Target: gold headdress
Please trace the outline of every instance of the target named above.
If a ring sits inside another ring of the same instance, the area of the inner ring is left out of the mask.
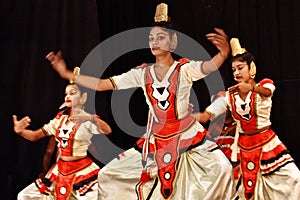
[[[170,17],[168,15],[168,5],[164,3],[160,3],[158,6],[157,4],[156,11],[154,19],[155,22],[162,22],[162,21],[166,22],[170,22]]]
[[[248,51],[246,49],[241,47],[240,43],[238,38],[232,38],[230,41],[231,50],[232,52],[232,56],[235,56],[239,54],[242,54]],[[256,66],[254,62],[252,61],[250,64],[249,73],[251,78],[254,78],[256,74]]]
[[[75,83],[77,79],[77,78],[80,74],[80,68],[76,66],[73,70],[74,78],[74,80],[70,79],[69,82],[71,84]]]
[[[230,40],[230,44],[232,52],[232,56],[235,56],[239,54],[243,54],[243,53],[247,52],[246,49],[241,47],[240,43],[238,38],[233,38]]]

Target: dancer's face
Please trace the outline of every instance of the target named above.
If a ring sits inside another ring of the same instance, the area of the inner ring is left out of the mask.
[[[77,108],[81,106],[80,101],[81,97],[81,93],[77,85],[68,85],[65,90],[65,102],[66,106],[70,108],[73,107],[73,108]]]
[[[246,82],[249,81],[250,77],[249,71],[249,67],[246,61],[241,61],[237,60],[232,62],[232,67],[234,79],[238,82],[242,82],[242,81]]]
[[[163,55],[170,52],[170,45],[171,41],[170,34],[161,27],[153,27],[150,32],[149,37],[149,46],[153,55],[158,56]]]

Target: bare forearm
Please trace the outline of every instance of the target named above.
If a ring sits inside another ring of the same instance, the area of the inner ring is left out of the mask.
[[[194,116],[196,120],[200,122],[201,123],[206,123],[211,119],[211,115],[206,111],[202,112],[200,112],[192,113],[192,116]]]
[[[103,120],[99,119],[98,121],[97,119],[97,124],[98,130],[100,126],[101,128],[101,130],[105,133],[103,134],[107,134],[111,133],[111,129],[109,125],[105,122]]]
[[[272,94],[271,90],[262,86],[258,85],[253,85],[253,87],[252,91],[254,91],[259,94],[266,97],[270,97]]]
[[[107,134],[111,133],[111,129],[109,125],[104,121],[100,119],[101,118],[94,116],[96,115],[91,115],[90,121],[96,125],[97,127],[99,132],[104,132],[102,133]]]
[[[24,130],[18,133],[17,134],[30,141],[34,142],[40,139],[45,137],[46,136],[43,132],[42,129],[34,130],[36,131],[30,130],[26,130],[28,129]]]
[[[76,83],[82,86],[93,90],[100,91],[112,90],[115,88],[109,79],[101,79],[85,75],[78,75],[80,76],[76,77],[75,78]]]
[[[227,59],[227,55],[222,55],[220,52],[217,54],[209,61],[204,62],[203,66],[202,67],[203,72],[207,74],[208,74],[219,69],[225,61]]]

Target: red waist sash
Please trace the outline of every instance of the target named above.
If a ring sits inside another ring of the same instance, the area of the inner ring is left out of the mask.
[[[154,122],[153,125],[152,129],[153,133],[154,136],[162,138],[168,138],[176,135],[186,130],[195,122],[195,118],[191,116],[188,116],[183,119],[174,121],[172,122],[166,122],[162,123]]]

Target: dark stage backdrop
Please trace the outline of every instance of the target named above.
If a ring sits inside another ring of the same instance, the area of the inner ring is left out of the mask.
[[[16,114],[19,118],[28,115],[32,118],[31,129],[37,129],[54,117],[60,104],[64,101],[64,88],[67,82],[61,79],[51,68],[45,57],[48,52],[62,50],[70,68],[81,64],[89,53],[93,49],[100,43],[123,31],[148,26],[152,23],[156,5],[161,1],[137,0],[84,0],[16,0],[6,1],[2,0],[0,5],[1,39],[1,69],[2,75],[0,82],[1,96],[0,100],[2,107],[0,114],[1,123],[0,128],[1,167],[0,182],[0,199],[16,199],[16,193],[33,181],[42,170],[42,158],[47,142],[47,138],[34,143],[25,140],[14,133],[12,126],[12,114]],[[258,73],[256,79],[258,81],[266,77],[273,79],[276,87],[273,99],[272,118],[272,127],[280,138],[287,146],[299,167],[300,165],[300,154],[297,148],[300,138],[300,130],[297,119],[300,109],[300,93],[299,89],[300,79],[299,59],[300,35],[300,6],[298,0],[229,0],[192,0],[188,1],[163,1],[169,4],[169,14],[181,32],[192,38],[204,47],[209,54],[214,55],[217,49],[205,39],[205,34],[213,31],[213,27],[219,27],[224,29],[230,37],[236,37],[240,38],[242,45],[255,55]],[[129,149],[143,132],[138,133],[135,137],[127,135],[114,121],[111,111],[111,100],[112,92],[100,92],[89,98],[96,99],[96,112],[111,124],[114,132],[107,138],[122,149]],[[106,77],[124,72],[131,68],[144,62],[153,62],[148,49],[141,49],[122,55],[107,67],[102,77]],[[131,99],[130,104],[126,105],[134,122],[141,126],[146,125],[147,111],[141,91],[137,90]],[[200,104],[195,107],[201,110],[209,104],[210,97],[204,82],[198,81],[194,87]],[[233,84],[230,66],[226,62],[220,71],[226,88]],[[96,146],[98,153],[108,161],[114,157],[118,152],[106,148],[104,143],[102,147]],[[112,47],[118,52],[117,46]]]

